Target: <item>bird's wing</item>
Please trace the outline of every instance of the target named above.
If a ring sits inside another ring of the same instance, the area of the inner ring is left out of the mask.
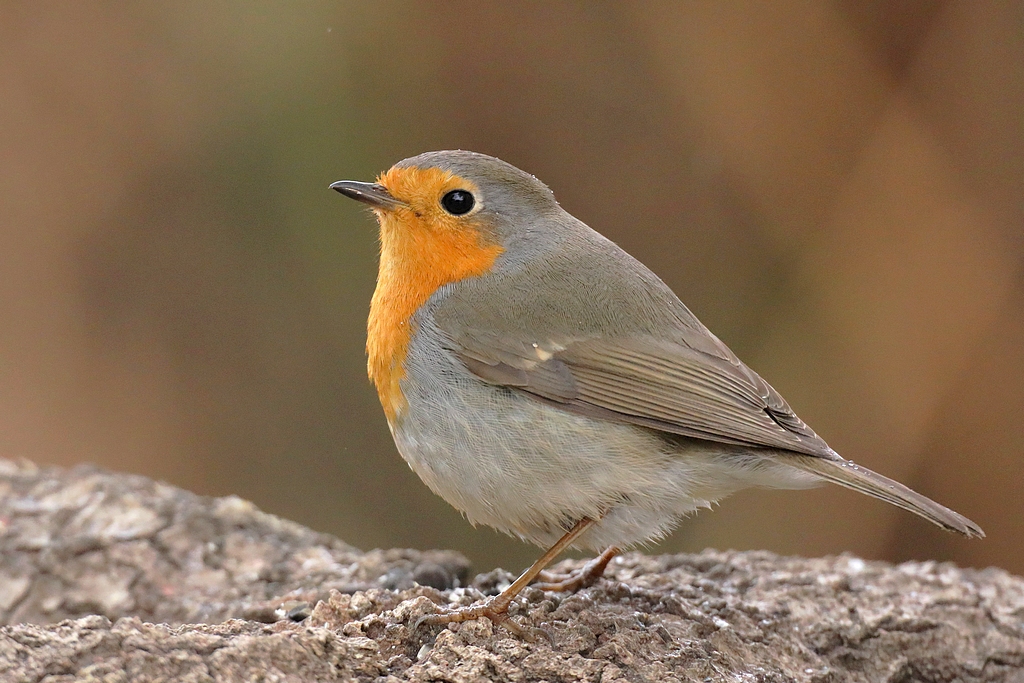
[[[797,417],[777,391],[735,357],[720,341],[704,329],[694,328],[692,345],[642,337],[569,341],[520,341],[491,334],[461,334],[451,348],[468,369],[486,382],[518,389],[569,411],[638,425],[674,434],[730,444],[788,450],[785,464],[909,510],[944,528],[972,537],[984,536],[984,532],[970,520],[888,478],[843,459]]]
[[[677,330],[683,336],[676,342],[644,336],[610,339],[520,339],[467,329],[452,338],[452,350],[472,373],[491,384],[513,387],[573,412],[639,425],[674,434],[730,444],[784,449],[816,456],[832,457],[832,451],[793,411],[777,391],[743,363],[715,337],[703,328]]]

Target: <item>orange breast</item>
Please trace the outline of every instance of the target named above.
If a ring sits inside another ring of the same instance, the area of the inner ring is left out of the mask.
[[[477,194],[474,183],[439,169],[393,168],[377,179],[395,197],[411,206],[394,210],[375,210],[380,224],[381,253],[377,285],[371,303],[367,335],[368,375],[375,385],[389,423],[393,424],[406,403],[399,384],[405,373],[403,366],[413,331],[410,319],[438,288],[444,285],[488,272],[502,251],[500,246],[487,240],[476,215],[456,217],[446,213],[439,204],[439,198],[452,189],[466,189]]]

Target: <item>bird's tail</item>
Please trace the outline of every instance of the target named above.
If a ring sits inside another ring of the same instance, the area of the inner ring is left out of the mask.
[[[984,533],[980,527],[969,519],[891,479],[835,455],[835,459],[791,453],[787,453],[784,462],[828,481],[879,499],[916,514],[947,530],[957,532],[969,537],[985,537]]]

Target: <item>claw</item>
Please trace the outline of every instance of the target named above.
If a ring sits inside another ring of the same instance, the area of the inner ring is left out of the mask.
[[[428,614],[426,615],[421,615],[413,624],[411,628],[411,632],[414,633],[418,631],[419,629],[429,617],[438,616],[435,614]]]
[[[528,634],[524,634],[523,638],[530,642],[535,643],[539,642],[542,636],[553,649],[555,646],[555,640],[554,635],[549,629],[541,627],[528,627]]]

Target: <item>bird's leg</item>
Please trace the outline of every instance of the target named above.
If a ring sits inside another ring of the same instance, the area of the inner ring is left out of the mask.
[[[422,624],[437,625],[474,620],[481,617],[487,617],[496,625],[500,625],[519,636],[533,640],[533,634],[508,619],[507,611],[512,602],[523,589],[537,578],[542,571],[547,566],[582,534],[594,524],[595,520],[584,518],[579,521],[530,567],[525,571],[508,587],[499,594],[488,599],[481,604],[440,613],[426,615],[420,618],[413,627],[413,631]]]
[[[581,568],[568,574],[561,574],[545,571],[538,572],[539,581],[531,585],[544,591],[555,592],[573,592],[592,585],[601,577],[610,561],[619,553],[621,549],[612,545]]]

